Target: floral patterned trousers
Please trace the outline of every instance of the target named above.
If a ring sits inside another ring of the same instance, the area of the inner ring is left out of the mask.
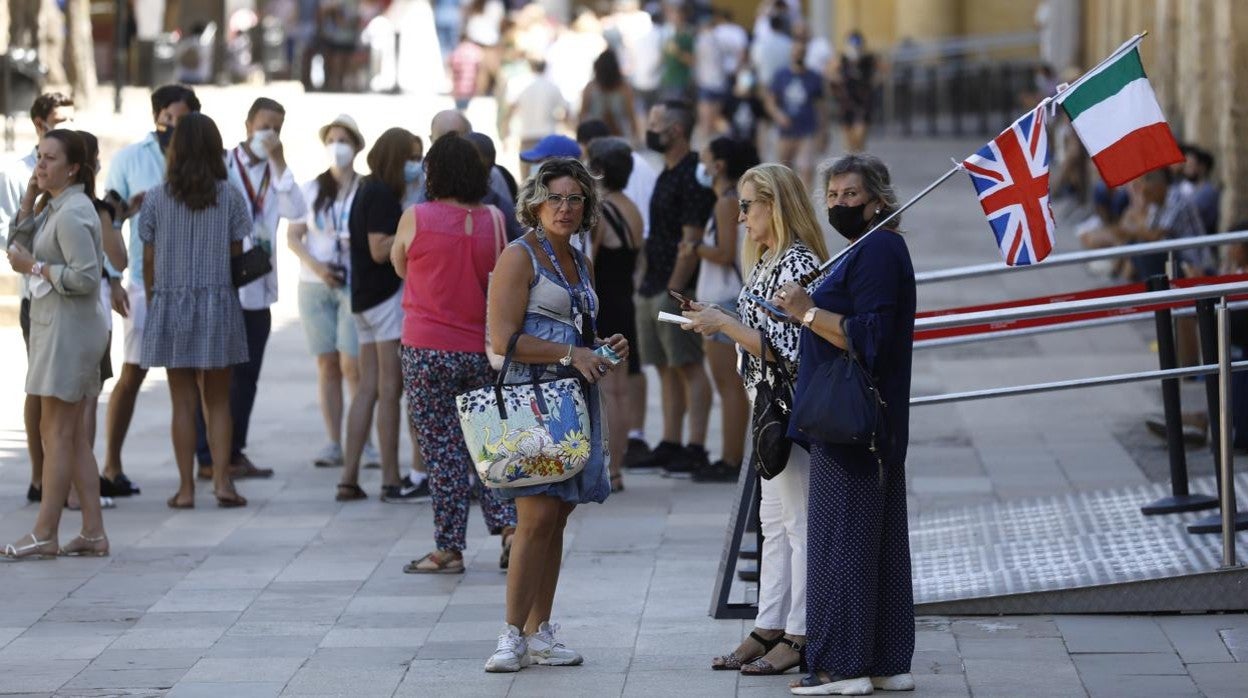
[[[482,486],[463,438],[455,400],[457,395],[480,387],[496,379],[484,353],[454,352],[415,348],[404,345],[401,349],[401,364],[410,422],[413,426],[428,469],[435,528],[435,543],[438,550],[459,552],[464,550],[471,492],[477,491],[487,527],[493,534],[516,523],[516,511],[513,503],[499,500],[490,489]]]

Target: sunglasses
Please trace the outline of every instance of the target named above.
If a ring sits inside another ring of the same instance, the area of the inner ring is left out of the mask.
[[[742,214],[748,215],[750,207],[754,204],[759,202],[755,200],[739,199],[738,202],[739,207]]]

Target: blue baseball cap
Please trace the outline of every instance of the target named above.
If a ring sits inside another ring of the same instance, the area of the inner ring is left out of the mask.
[[[520,153],[520,159],[525,162],[533,163],[554,157],[567,157],[580,158],[581,150],[578,144],[571,138],[561,135],[550,135],[541,139],[534,148]]]

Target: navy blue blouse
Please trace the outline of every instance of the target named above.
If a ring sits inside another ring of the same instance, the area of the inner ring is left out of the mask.
[[[914,320],[916,309],[916,283],[911,258],[903,236],[892,231],[881,230],[864,238],[836,264],[810,296],[818,308],[846,316],[845,329],[854,347],[873,376],[886,404],[883,440],[881,451],[885,464],[904,464],[908,440],[908,412],[911,381]],[[799,370],[795,386],[795,401],[809,388],[813,373],[820,364],[834,359],[842,350],[804,328],[801,334]],[[831,450],[838,462],[869,458],[866,447],[818,444]],[[805,441],[806,437],[791,426],[790,437]]]

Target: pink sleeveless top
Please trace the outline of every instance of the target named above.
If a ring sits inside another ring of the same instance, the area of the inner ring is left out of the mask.
[[[407,251],[406,279],[402,302],[404,313],[402,344],[416,348],[456,352],[484,353],[486,298],[489,277],[506,242],[501,212],[493,206],[483,205],[471,211],[455,205],[438,202],[429,202],[415,205],[416,234]],[[469,215],[472,221],[471,234],[466,233]]]

